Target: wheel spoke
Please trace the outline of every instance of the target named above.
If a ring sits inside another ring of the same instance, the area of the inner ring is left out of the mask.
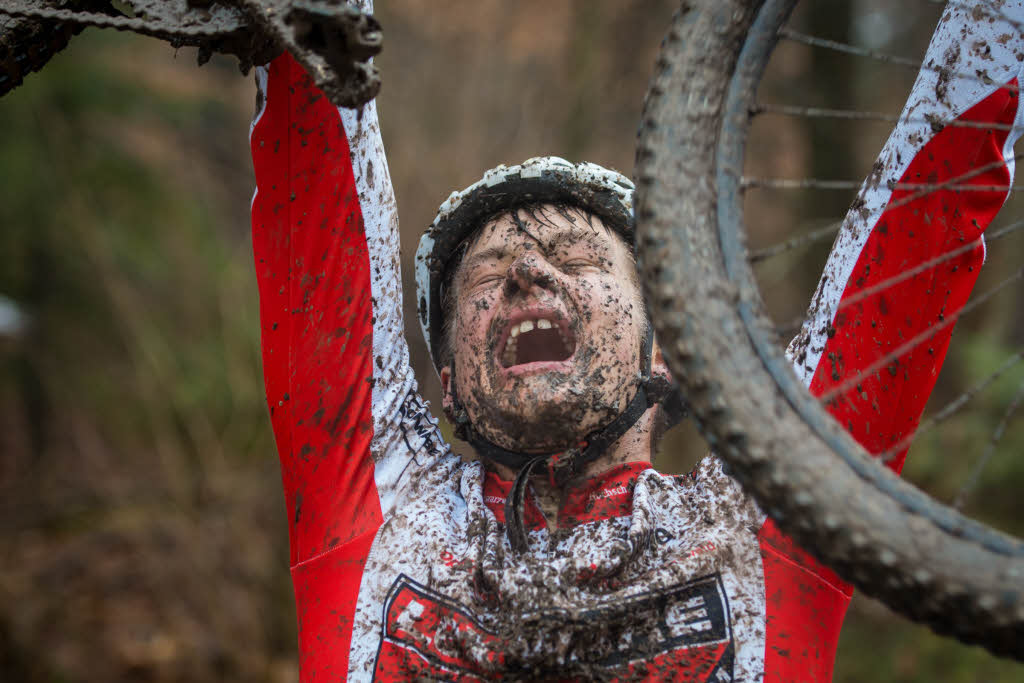
[[[837,221],[823,227],[770,246],[751,252],[748,258],[750,263],[754,264],[789,250],[813,243],[837,232],[842,226],[845,221]],[[959,187],[961,182],[989,171],[1006,165],[1024,158],[1024,154],[1018,154],[1008,160],[1000,160],[986,164],[937,184],[929,185],[927,189],[920,189],[887,205],[886,210],[898,208],[923,197],[933,191]],[[1000,186],[1000,190],[1008,190],[1008,186]]]
[[[812,36],[783,26],[778,33],[780,37],[794,42],[847,54],[871,59],[881,63],[890,64],[907,68],[917,71],[936,71],[947,75],[952,78],[967,80],[991,85],[991,81],[983,77],[963,72],[952,72],[946,67],[929,64],[924,64],[916,60],[889,54],[870,49],[860,47],[838,41]],[[1020,91],[1017,86],[1005,85],[1004,87],[1014,92]]]
[[[855,304],[878,292],[883,291],[942,263],[977,248],[977,244],[972,242],[928,260],[912,268],[902,271],[898,274],[857,292],[842,300],[837,308],[837,312]],[[1003,228],[986,237],[986,243],[992,243],[1024,227],[1024,219]]]
[[[880,455],[883,462],[889,462],[905,449],[920,435],[933,429],[954,414],[967,403],[1020,362],[1024,356],[1024,346],[1021,346],[1016,352],[1008,357],[997,369],[965,391],[919,425],[917,429]]]
[[[1011,420],[1015,415],[1020,406],[1024,401],[1024,383],[1023,381],[1016,394],[1007,407],[991,436],[982,456],[972,469],[967,479],[953,500],[952,504],[957,510],[962,510],[968,496],[976,486],[982,472],[988,463]]]
[[[863,185],[863,181],[847,180],[833,180],[814,178],[782,178],[742,177],[741,182],[741,189],[761,188],[793,190],[802,189],[839,190],[855,190]],[[990,185],[975,185],[969,184],[955,185],[928,183],[894,183],[889,188],[893,190],[921,190],[927,193],[943,189],[958,191],[1009,191],[1014,192],[1024,190],[1024,186]]]
[[[898,115],[881,112],[791,105],[772,103],[760,103],[751,110],[751,115],[770,114],[817,119],[829,119],[875,121],[889,123],[924,123],[937,127],[955,127],[1015,131],[1024,127],[1017,125],[992,122],[961,120],[962,119],[947,120],[931,117],[914,117],[902,118]]]
[[[975,297],[960,309],[958,313],[942,318],[938,323],[919,333],[907,341],[875,361],[854,376],[846,379],[822,394],[819,398],[821,402],[825,403],[845,393],[856,385],[863,377],[871,374],[892,362],[931,338],[939,332],[954,324],[961,318],[976,309],[1012,284],[1024,278],[1024,268],[1023,266],[997,285]]]
[[[782,38],[813,47],[818,47],[856,56],[867,58],[884,63],[902,66],[918,71],[922,66],[920,61],[876,51],[829,39],[825,39],[800,32],[787,27],[782,27],[777,34]]]

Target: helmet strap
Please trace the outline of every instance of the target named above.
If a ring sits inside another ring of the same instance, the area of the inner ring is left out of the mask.
[[[640,381],[633,397],[623,412],[609,423],[591,433],[577,446],[565,450],[537,454],[512,451],[501,447],[482,436],[473,426],[468,414],[457,394],[453,366],[449,387],[453,404],[451,416],[455,426],[455,435],[471,444],[480,456],[518,471],[505,503],[506,532],[513,550],[520,554],[528,549],[527,531],[523,521],[523,514],[527,484],[531,476],[546,467],[554,486],[562,486],[581,474],[585,466],[599,458],[620,438],[630,430],[651,407],[661,403],[670,427],[679,422],[686,413],[682,398],[674,385],[662,377],[652,378],[654,328],[648,321],[647,330],[641,349]]]

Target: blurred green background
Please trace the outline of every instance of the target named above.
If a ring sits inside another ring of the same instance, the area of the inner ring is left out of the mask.
[[[134,36],[90,29],[24,85],[0,100],[0,580],[0,681],[297,681],[294,616],[280,480],[262,392],[256,292],[247,227],[253,182],[246,141],[255,88],[230,59],[217,59],[197,70],[193,51]],[[668,0],[477,1],[407,0],[377,5],[385,36],[379,109],[402,221],[404,281],[411,282],[411,256],[420,231],[449,192],[475,181],[485,168],[545,153],[590,160],[630,173],[642,97],[660,38],[676,4]],[[836,681],[1024,681],[1024,668],[936,636],[858,595],[850,612],[837,658]],[[762,89],[763,100],[898,112],[915,73],[784,43]],[[864,176],[888,132],[888,124],[833,125],[764,115],[756,121],[749,165],[751,174],[859,179]],[[912,57],[921,56],[941,8],[928,1],[835,0],[808,4],[793,21],[810,32]],[[909,477],[946,500],[956,494],[1024,377],[1019,368],[973,401],[975,409],[918,440],[906,469]],[[1012,295],[961,322],[932,411],[997,365],[1024,339],[1024,319]],[[748,197],[755,245],[834,221],[844,213],[853,193],[757,192]],[[1005,528],[1024,533],[1019,513],[1024,430],[1013,422],[966,508]],[[828,241],[761,267],[770,305],[782,325],[803,314],[829,246]],[[691,424],[666,439],[659,466],[685,472],[707,448]],[[1012,268],[1021,243],[1012,237],[991,249],[984,276],[993,284]],[[413,363],[434,406],[438,394],[419,333],[410,329]],[[1021,213],[1013,201],[1001,223]]]

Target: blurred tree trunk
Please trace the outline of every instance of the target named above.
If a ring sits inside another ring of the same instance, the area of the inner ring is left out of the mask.
[[[812,48],[808,75],[809,80],[799,97],[805,105],[848,110],[855,105],[857,73],[863,66],[864,59],[824,48]],[[856,154],[857,140],[856,130],[848,120],[817,119],[809,127],[809,159],[807,175],[812,178],[846,180],[857,178]],[[858,0],[832,0],[828,2],[806,2],[807,34],[849,44],[853,43],[853,21]],[[844,215],[851,198],[848,192],[810,191],[804,193],[806,205],[802,213],[822,224],[838,220]],[[826,240],[818,243],[808,255],[810,263],[823,263],[832,245]],[[819,268],[810,268],[803,271],[808,289],[813,288],[819,275]]]
[[[814,48],[809,73],[812,87],[805,91],[809,103],[824,107],[848,108],[854,103],[856,76],[860,58],[822,48]],[[848,123],[825,121],[812,127],[811,138],[812,151],[811,170],[812,176],[833,179],[851,178],[854,146]],[[846,43],[853,43],[852,29],[856,0],[833,0],[829,2],[812,2],[807,5],[808,33]]]
[[[595,114],[594,109],[601,103],[599,75],[596,62],[601,45],[599,38],[600,29],[605,22],[606,6],[585,0],[575,2],[572,9],[573,29],[569,46],[568,61],[570,90],[567,99],[563,135],[570,161],[581,161],[594,126]]]

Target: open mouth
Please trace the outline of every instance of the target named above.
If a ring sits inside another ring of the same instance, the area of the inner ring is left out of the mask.
[[[532,315],[514,317],[506,332],[499,355],[503,368],[509,368],[530,363],[566,361],[573,356],[576,346],[576,340],[566,321],[555,316],[542,314]]]

